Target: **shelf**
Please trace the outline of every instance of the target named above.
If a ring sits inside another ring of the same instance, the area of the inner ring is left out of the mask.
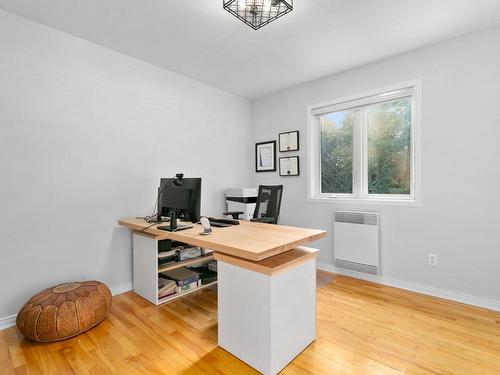
[[[158,300],[158,305],[160,305],[168,302],[173,300],[187,295],[191,293],[195,292],[213,285],[217,284],[217,280],[208,284],[206,284],[182,293],[176,293],[162,298]]]
[[[186,266],[197,264],[203,262],[207,262],[215,259],[214,258],[213,253],[208,253],[210,254],[203,255],[199,257],[191,259],[180,261],[173,263],[168,264],[164,266],[158,268],[158,273],[160,273],[181,267]]]

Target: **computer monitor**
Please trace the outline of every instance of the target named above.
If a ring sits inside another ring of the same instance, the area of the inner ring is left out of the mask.
[[[183,186],[173,186],[171,187],[166,187],[162,193],[162,209],[165,210],[175,209],[180,211],[183,210],[189,210],[191,207],[191,203],[193,192],[192,188],[186,188]]]
[[[168,215],[171,219],[170,227],[174,230],[176,227],[176,219],[178,218],[195,223],[200,220],[201,192],[201,178],[183,178],[183,174],[179,174],[174,178],[162,178],[160,181],[160,186],[158,190],[158,215],[164,217]],[[180,226],[175,230],[181,230]]]

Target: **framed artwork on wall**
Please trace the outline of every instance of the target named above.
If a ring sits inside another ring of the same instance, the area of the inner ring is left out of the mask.
[[[300,174],[299,161],[299,156],[293,156],[291,157],[285,157],[279,158],[279,168],[280,176],[299,176]]]
[[[255,147],[256,167],[256,172],[272,172],[276,171],[276,141],[268,141],[266,142],[256,143]]]
[[[289,132],[279,133],[279,151],[281,152],[298,151],[299,149],[299,131],[293,131]]]

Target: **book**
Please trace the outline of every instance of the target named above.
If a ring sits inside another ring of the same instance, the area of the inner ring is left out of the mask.
[[[175,292],[178,293],[182,293],[198,288],[201,284],[201,282],[199,281],[198,281],[190,283],[175,287]]]
[[[191,283],[199,281],[199,273],[192,270],[186,267],[180,267],[178,268],[161,273],[159,276],[168,279],[175,280],[178,286],[180,286]]]
[[[158,296],[159,299],[166,298],[164,297],[170,296],[176,294],[175,288],[172,290],[167,292],[159,293]]]
[[[170,292],[174,291],[174,290],[177,285],[176,281],[160,277],[158,279],[158,294],[163,293]]]

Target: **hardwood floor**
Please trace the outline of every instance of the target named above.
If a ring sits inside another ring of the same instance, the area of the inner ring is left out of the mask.
[[[318,339],[283,370],[282,374],[459,374],[465,375],[488,374],[500,374],[500,314],[350,278],[318,272]],[[0,332],[0,374],[189,374],[257,374],[257,372],[217,346],[216,294],[214,290],[207,289],[157,308],[130,292],[114,297],[112,311],[108,319],[90,331],[73,339],[50,344],[34,344],[24,339],[14,327]]]

